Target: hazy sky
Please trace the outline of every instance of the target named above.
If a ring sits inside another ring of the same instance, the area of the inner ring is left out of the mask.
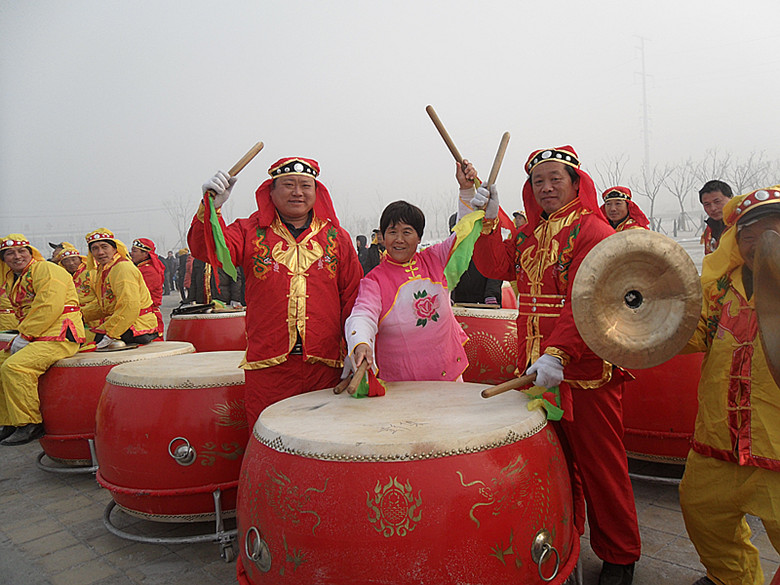
[[[318,159],[342,221],[354,235],[375,223],[385,204],[402,197],[417,204],[438,224],[448,198],[454,199],[454,162],[424,111],[432,103],[460,149],[486,176],[503,131],[513,135],[498,182],[502,205],[509,211],[519,208],[525,158],[532,149],[572,143],[586,168],[624,153],[637,168],[644,156],[641,37],[644,41],[651,162],[673,162],[717,149],[742,157],[756,151],[780,160],[780,38],[778,1],[572,1],[297,1],[109,1],[0,0],[0,234],[22,231],[48,253],[47,241],[71,240],[83,249],[83,233],[98,227],[112,228],[119,238],[152,237],[163,250],[177,246],[178,235],[165,206],[196,208],[202,183],[218,169],[227,170],[258,139],[267,146],[240,175],[227,214],[238,218],[255,210],[254,191],[275,159],[292,154]]]

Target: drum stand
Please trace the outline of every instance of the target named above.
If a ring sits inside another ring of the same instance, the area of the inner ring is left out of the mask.
[[[89,437],[88,441],[90,453],[91,463],[86,465],[73,466],[61,465],[53,465],[43,462],[43,459],[46,455],[45,451],[41,451],[36,458],[36,466],[41,470],[54,473],[69,474],[78,474],[95,473],[98,469],[98,464],[96,456],[94,439]]]
[[[627,453],[629,464],[629,478],[641,481],[658,484],[679,486],[681,480],[681,474],[685,467],[685,460],[674,457],[670,457],[639,455],[630,452]],[[664,471],[673,472],[665,475]]]
[[[103,522],[107,530],[116,536],[136,542],[151,544],[185,544],[205,542],[217,542],[220,546],[220,557],[227,562],[233,561],[235,557],[233,546],[237,533],[237,529],[225,530],[222,514],[221,501],[221,490],[217,489],[212,493],[215,507],[215,532],[185,537],[150,537],[129,533],[115,526],[111,520],[111,513],[117,503],[112,499],[107,506],[103,515]]]

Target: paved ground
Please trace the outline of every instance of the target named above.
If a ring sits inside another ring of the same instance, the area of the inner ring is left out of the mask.
[[[103,527],[102,515],[111,498],[109,493],[98,486],[93,475],[67,475],[48,473],[37,468],[34,461],[41,447],[36,442],[22,447],[0,447],[0,584],[31,585],[210,585],[235,583],[235,564],[220,559],[218,545],[213,543],[166,545],[137,543],[114,536]],[[677,584],[688,585],[704,574],[685,531],[675,486],[635,481],[634,488],[643,544],[643,556],[637,566],[634,584],[641,585]],[[139,521],[120,515],[122,527],[147,536],[185,536],[211,526],[171,525]],[[765,574],[771,576],[780,563],[780,558],[772,548],[760,523],[751,518],[755,542],[761,552]],[[582,539],[581,561],[586,585],[597,583],[600,562],[591,551],[586,534]],[[632,463],[632,469],[639,472],[660,471],[679,478],[680,467]],[[172,294],[164,299],[166,318],[177,302]]]

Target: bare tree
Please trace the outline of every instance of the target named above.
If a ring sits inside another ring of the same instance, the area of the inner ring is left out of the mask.
[[[657,231],[662,231],[659,220],[656,224],[654,217],[655,205],[658,197],[664,184],[666,178],[670,172],[670,168],[668,165],[661,167],[656,164],[649,170],[646,165],[642,165],[641,172],[641,176],[639,180],[633,180],[634,184],[640,185],[635,190],[638,195],[648,198],[650,201],[650,210],[649,217],[651,224],[651,228]]]
[[[186,247],[187,233],[194,213],[191,198],[187,197],[183,197],[178,199],[171,199],[162,203],[178,235],[178,239],[175,245],[177,247]]]
[[[664,185],[677,200],[680,207],[680,213],[677,222],[677,227],[684,231],[688,229],[687,222],[695,223],[693,219],[687,213],[685,207],[685,202],[691,192],[696,192],[696,186],[698,183],[698,179],[693,171],[696,165],[690,158],[684,162],[670,168],[668,173],[663,180]]]
[[[717,149],[710,149],[706,151],[705,156],[694,168],[694,174],[699,183],[702,185],[710,180],[716,179],[725,181],[731,167],[731,153],[720,154]]]
[[[764,159],[764,153],[751,152],[749,156],[742,161],[738,161],[732,166],[728,175],[728,182],[732,187],[735,195],[745,193],[757,189],[768,186],[772,183],[771,174],[772,163]]]
[[[614,156],[599,162],[595,165],[595,169],[599,185],[598,190],[603,191],[610,187],[617,186],[622,184],[622,177],[629,159],[628,155],[624,153],[618,156]]]

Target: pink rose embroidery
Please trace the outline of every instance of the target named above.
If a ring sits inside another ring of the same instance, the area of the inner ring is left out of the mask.
[[[439,305],[438,300],[438,295],[434,295],[429,298],[426,290],[423,290],[414,294],[414,308],[417,318],[416,326],[426,326],[429,319],[435,322],[439,319],[439,315],[437,311]]]

